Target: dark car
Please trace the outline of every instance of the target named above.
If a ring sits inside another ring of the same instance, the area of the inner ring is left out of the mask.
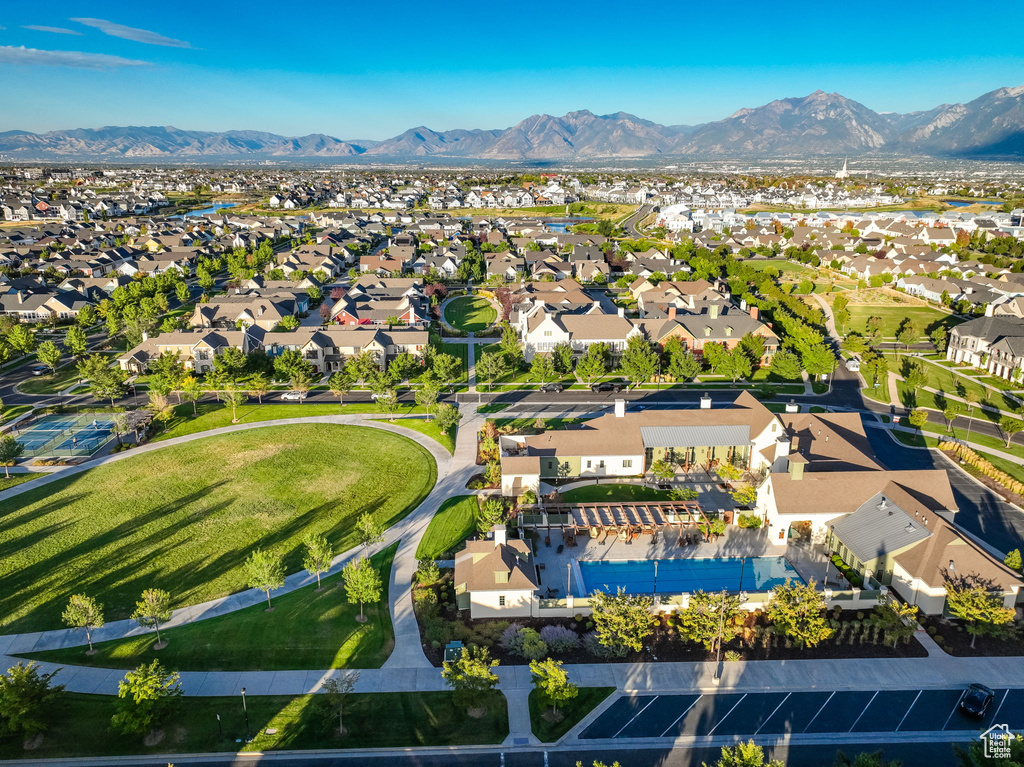
[[[980,718],[984,717],[987,710],[994,699],[995,695],[993,690],[981,684],[974,683],[969,685],[962,696],[959,704],[961,709],[968,714]]]
[[[606,392],[620,392],[622,388],[620,384],[609,382],[601,382],[590,385],[591,391],[595,393]]]
[[[543,392],[552,393],[559,393],[564,390],[564,386],[560,383],[556,382],[546,383],[539,387],[539,391]]]

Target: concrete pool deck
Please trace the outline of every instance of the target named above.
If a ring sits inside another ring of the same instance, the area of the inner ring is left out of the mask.
[[[577,545],[572,548],[565,546],[560,554],[557,547],[563,543],[561,531],[553,527],[551,533],[551,546],[545,545],[546,531],[541,527],[535,558],[541,578],[541,595],[547,588],[558,589],[558,597],[567,595],[567,567],[574,561],[597,561],[707,558],[785,557],[805,581],[815,580],[820,588],[823,584],[827,560],[825,547],[817,544],[773,544],[766,530],[745,529],[731,526],[714,542],[677,546],[675,536],[658,536],[656,542],[652,543],[652,536],[640,536],[632,544],[611,538],[603,545],[596,539],[577,535]],[[830,583],[834,586],[840,585],[835,568],[830,566]]]

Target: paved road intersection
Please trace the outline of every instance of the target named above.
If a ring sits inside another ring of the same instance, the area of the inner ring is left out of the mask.
[[[997,689],[994,701],[984,719],[971,718],[958,708],[963,689],[827,691],[652,695],[625,696],[617,700],[580,734],[580,739],[633,738],[661,738],[774,735],[921,732],[979,733],[996,723],[1007,723],[1013,731],[1024,729],[1024,689]]]

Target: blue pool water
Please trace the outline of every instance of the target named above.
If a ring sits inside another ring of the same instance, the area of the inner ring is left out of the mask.
[[[614,593],[620,589],[629,594],[678,594],[683,592],[708,591],[768,591],[790,579],[802,584],[803,580],[785,557],[762,557],[742,558],[690,558],[626,561],[580,561],[574,575],[573,592],[574,596],[589,595],[598,590]]]

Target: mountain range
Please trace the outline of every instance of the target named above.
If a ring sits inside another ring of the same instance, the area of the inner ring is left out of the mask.
[[[880,113],[839,94],[817,91],[805,97],[781,99],[756,108],[744,108],[725,119],[694,126],[666,126],[623,112],[598,116],[585,109],[560,116],[534,115],[507,129],[437,131],[421,126],[384,141],[345,141],[321,133],[291,138],[261,131],[192,131],[168,127],[109,127],[33,133],[19,130],[0,132],[0,155],[15,159],[48,160],[90,159],[145,160],[320,158],[410,161],[445,158],[522,161],[569,161],[608,158],[644,158],[656,156],[691,158],[846,156],[893,154],[986,159],[1024,159],[1024,86],[994,90],[966,104],[944,104],[926,112]]]

